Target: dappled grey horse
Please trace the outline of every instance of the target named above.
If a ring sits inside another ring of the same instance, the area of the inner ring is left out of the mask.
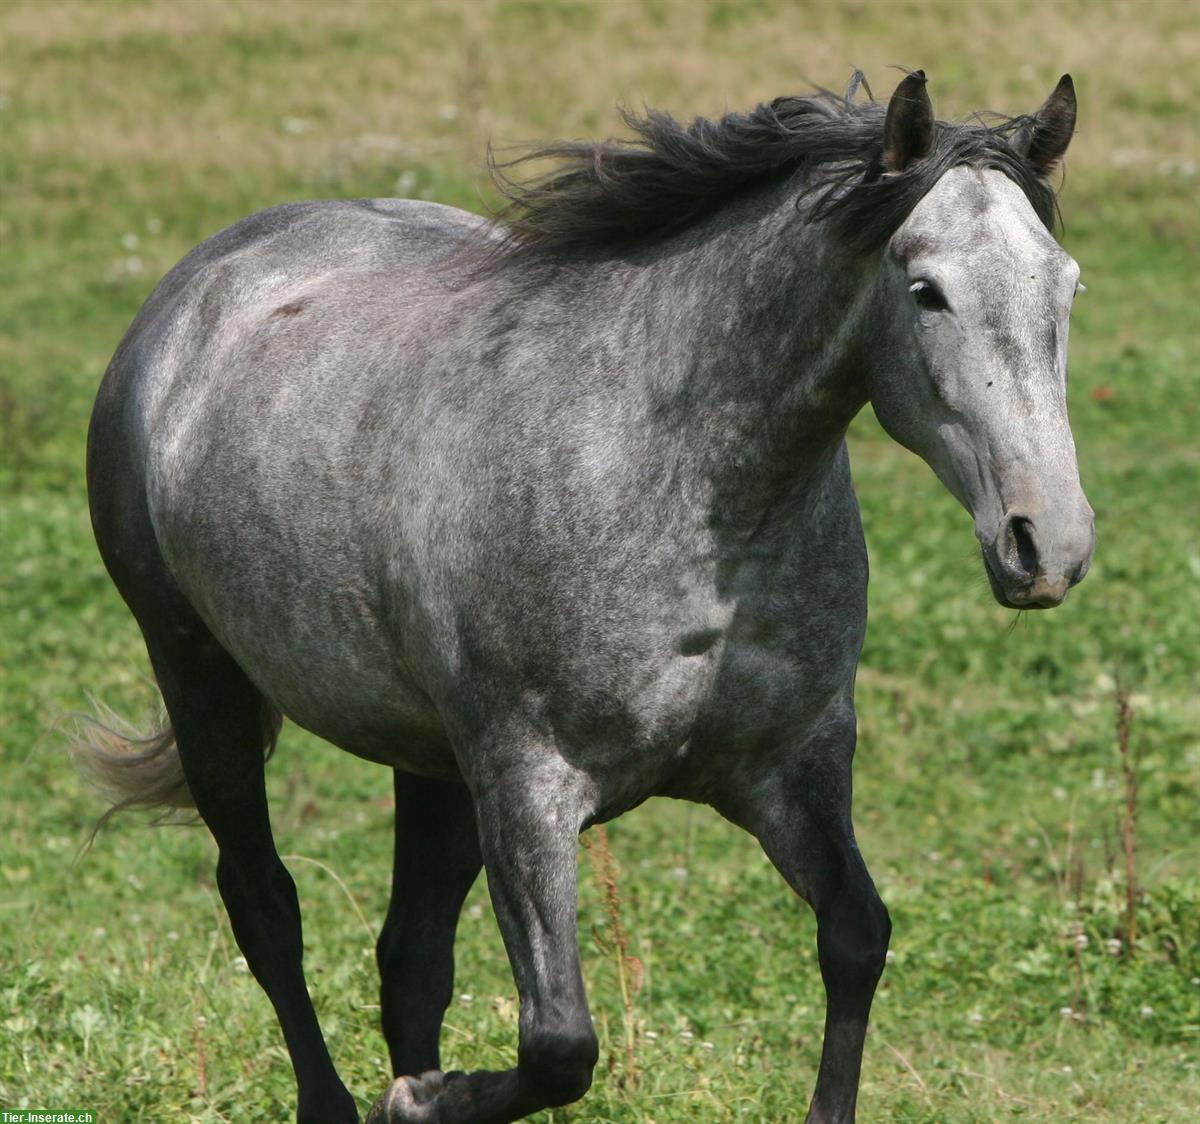
[[[904,78],[888,104],[823,92],[684,127],[661,113],[630,119],[635,141],[551,145],[556,170],[520,187],[498,224],[432,203],[385,200],[288,204],[246,219],[193,250],[156,288],[119,347],[101,388],[90,430],[88,469],[93,522],[105,564],[143,630],[170,728],[117,747],[97,734],[80,755],[126,805],[194,804],[219,844],[218,881],[239,948],[274,1005],[296,1070],[300,1122],[353,1122],[357,1106],[334,1070],[304,983],[298,896],[272,842],[263,763],[284,716],[346,750],[395,770],[395,881],[378,948],[383,1027],[397,1079],[371,1112],[378,1121],[503,1122],[580,1098],[589,1087],[599,1048],[584,996],[576,934],[577,834],[658,794],[706,803],[756,836],[785,879],[814,909],[827,1005],[824,1045],[809,1121],[852,1121],[869,1010],[891,927],[856,845],[850,818],[854,678],[865,626],[867,557],[844,444],[848,423],[868,400],[891,435],[924,458],[971,513],[995,597],[1014,609],[1056,606],[1089,566],[1093,516],[1081,490],[1066,409],[1066,330],[1079,270],[1051,235],[1056,205],[1047,181],[1073,134],[1076,99],[1067,76],[1035,115],[958,126],[935,121],[921,71]],[[438,1033],[452,990],[452,946],[460,904],[483,867],[520,996],[518,1065],[504,1072],[440,1073]]]

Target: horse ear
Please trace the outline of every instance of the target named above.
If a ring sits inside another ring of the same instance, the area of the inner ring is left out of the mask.
[[[928,155],[933,145],[934,125],[933,108],[926,89],[926,77],[923,70],[916,70],[902,80],[890,99],[884,125],[884,161],[886,172],[901,173],[912,163]]]
[[[1031,164],[1038,176],[1046,177],[1052,172],[1064,155],[1074,132],[1077,113],[1076,97],[1073,82],[1069,74],[1065,74],[1060,79],[1055,89],[1028,123],[1015,136],[1012,147]]]

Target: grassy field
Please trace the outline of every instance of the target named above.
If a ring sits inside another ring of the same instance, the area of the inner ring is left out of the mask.
[[[871,628],[860,677],[856,808],[862,845],[896,925],[874,1016],[860,1102],[863,1121],[1190,1121],[1200,1100],[1200,427],[1196,301],[1199,26],[1191,3],[842,3],[490,0],[422,4],[2,3],[0,17],[0,1107],[91,1107],[101,1121],[284,1121],[292,1116],[292,1077],[270,1007],[240,961],[213,883],[214,848],[203,830],[115,821],[84,859],[76,853],[100,807],[73,774],[51,720],[96,696],[135,717],[156,704],[139,635],[97,559],[87,520],[81,457],[90,402],[113,347],[157,278],[195,242],[250,211],[288,199],[413,194],[478,209],[490,198],[480,172],[484,143],[610,131],[617,100],[714,113],[817,82],[838,87],[860,65],[882,95],[894,82],[893,62],[926,67],[939,114],[1033,109],[1065,69],[1075,73],[1083,113],[1062,196],[1067,242],[1089,286],[1073,317],[1071,405],[1084,483],[1098,516],[1094,571],[1060,611],[1015,617],[991,603],[967,518],[920,463],[886,439],[868,412],[854,427],[852,452],[872,560]],[[581,945],[603,1051],[595,1088],[583,1104],[542,1118],[576,1123],[800,1120],[816,1072],[823,1004],[811,918],[747,839],[702,809],[656,801],[609,827],[624,929],[645,970],[627,1036],[612,918],[590,855],[582,850]],[[277,833],[305,905],[308,978],[340,1071],[365,1108],[387,1082],[371,947],[387,900],[391,791],[387,774],[288,728],[269,771]],[[483,885],[475,887],[460,930],[458,993],[443,1037],[447,1068],[512,1065],[516,1041],[514,989]],[[1114,733],[1114,680],[1131,691],[1138,783],[1137,946],[1127,940],[1122,767]]]

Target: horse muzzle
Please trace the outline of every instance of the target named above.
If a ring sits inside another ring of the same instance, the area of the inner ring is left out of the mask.
[[[1014,609],[1042,609],[1055,607],[1063,602],[1070,588],[1083,579],[1090,566],[1094,543],[1094,529],[1092,511],[1088,508],[1083,516],[1066,520],[1043,517],[1036,522],[1028,515],[1011,512],[1005,514],[993,542],[983,546],[982,553],[993,594],[1001,605]]]

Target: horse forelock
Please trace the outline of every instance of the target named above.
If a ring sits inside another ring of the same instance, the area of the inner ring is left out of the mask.
[[[619,251],[657,242],[697,223],[740,194],[786,177],[796,177],[798,204],[808,204],[812,221],[826,220],[833,234],[855,252],[869,253],[882,247],[944,173],[959,164],[998,170],[1019,185],[1042,223],[1053,232],[1058,214],[1054,191],[1009,141],[1032,119],[978,114],[963,123],[938,121],[932,151],[899,174],[884,173],[884,104],[854,99],[862,78],[857,73],[846,96],[822,89],[806,95],[781,97],[745,113],[728,114],[718,119],[698,118],[686,125],[653,108],[639,116],[625,109],[621,115],[634,134],[633,140],[571,141],[543,144],[504,164],[488,155],[493,179],[508,202],[496,217],[502,235],[490,256],[501,261],[537,253]],[[521,182],[513,172],[531,161],[553,161],[548,174]]]

